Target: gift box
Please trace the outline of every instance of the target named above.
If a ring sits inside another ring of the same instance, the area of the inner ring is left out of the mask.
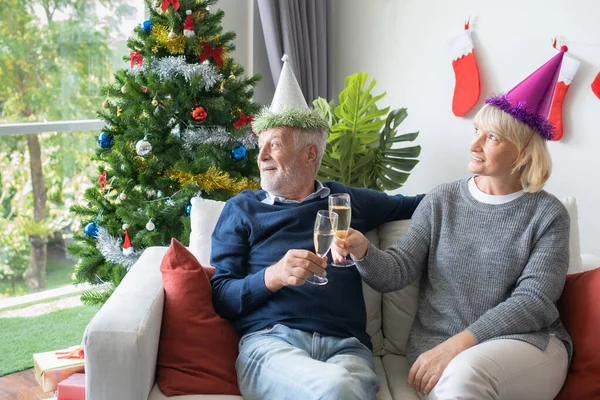
[[[58,384],[58,400],[85,400],[85,375],[82,373],[75,373],[66,379],[62,381]]]
[[[56,351],[33,354],[34,369],[35,377],[44,392],[47,392],[56,390],[58,383],[64,380],[74,374],[84,372],[84,365],[83,352],[79,346],[56,352]]]

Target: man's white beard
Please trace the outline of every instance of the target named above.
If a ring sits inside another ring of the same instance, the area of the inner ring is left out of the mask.
[[[274,175],[272,172],[260,172],[261,178],[261,185],[262,189],[275,196],[285,197],[289,193],[296,193],[302,185],[303,181],[303,173],[300,169],[297,161],[295,161],[293,165],[287,171],[282,173],[282,171],[278,169]]]

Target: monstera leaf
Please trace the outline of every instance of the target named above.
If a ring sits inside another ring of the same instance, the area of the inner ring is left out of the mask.
[[[315,109],[320,111],[330,124],[330,136],[318,176],[319,180],[335,180],[350,186],[371,188],[380,191],[397,189],[405,183],[412,170],[418,162],[417,158],[421,150],[421,146],[400,147],[394,144],[415,140],[419,132],[398,134],[398,128],[407,115],[406,108],[389,111],[389,107],[380,110],[376,103],[384,97],[386,93],[374,96],[370,93],[376,84],[375,78],[365,87],[369,78],[368,74],[360,72],[347,77],[344,90],[339,94],[339,106],[320,98],[313,102]]]

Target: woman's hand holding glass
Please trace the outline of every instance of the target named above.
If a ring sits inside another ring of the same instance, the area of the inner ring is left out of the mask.
[[[332,251],[344,257],[346,257],[349,253],[355,259],[360,260],[364,258],[367,252],[369,243],[368,239],[360,232],[349,227],[348,233],[345,239],[341,239],[340,237],[336,236],[331,247]]]

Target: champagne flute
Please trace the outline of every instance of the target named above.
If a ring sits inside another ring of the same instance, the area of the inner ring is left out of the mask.
[[[343,240],[347,237],[350,226],[351,218],[351,202],[349,194],[345,193],[339,193],[337,194],[331,194],[328,199],[329,211],[338,214],[338,224],[336,234],[337,237]],[[343,261],[338,263],[334,261],[333,266],[338,267],[349,267],[355,265],[354,260],[346,258]]]
[[[320,210],[317,214],[314,227],[314,242],[315,252],[320,258],[327,254],[331,246],[337,229],[338,219],[338,215],[332,212],[325,210]],[[328,283],[328,279],[314,274],[313,276],[306,279],[307,282],[317,285],[324,285]]]

